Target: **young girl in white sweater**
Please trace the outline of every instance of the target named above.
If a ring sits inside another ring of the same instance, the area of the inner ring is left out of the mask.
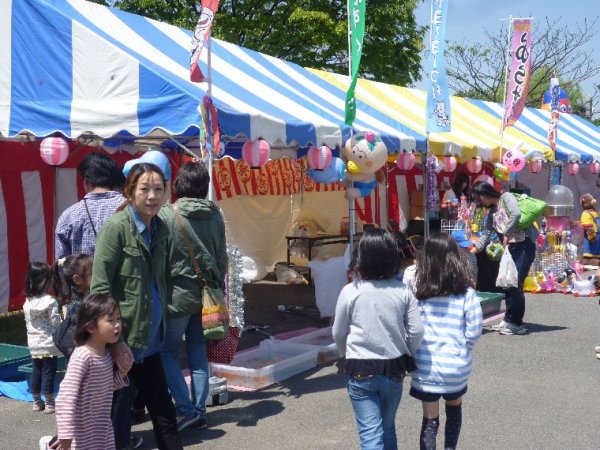
[[[54,399],[54,382],[57,366],[57,358],[60,354],[53,341],[53,333],[59,325],[61,320],[58,302],[51,294],[53,291],[52,287],[53,277],[52,269],[48,264],[41,262],[32,262],[28,269],[25,282],[25,293],[26,299],[23,309],[26,322],[28,346],[33,360],[32,374],[30,381],[30,390],[34,400],[33,411],[42,411],[49,413],[55,412]],[[44,394],[45,402],[40,398],[42,393]]]

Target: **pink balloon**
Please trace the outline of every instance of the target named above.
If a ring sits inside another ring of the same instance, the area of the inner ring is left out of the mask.
[[[503,155],[503,164],[507,166],[510,171],[515,173],[520,172],[524,168],[525,164],[525,159],[524,155],[520,150],[516,149],[510,149]]]
[[[492,186],[494,186],[494,182],[492,177],[488,175],[484,174],[480,174],[474,181],[474,183],[483,182],[485,182],[491,185]]]

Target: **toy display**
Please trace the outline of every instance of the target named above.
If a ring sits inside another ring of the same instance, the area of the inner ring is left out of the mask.
[[[353,199],[368,196],[376,185],[378,178],[377,173],[386,163],[388,156],[387,148],[380,138],[370,131],[366,131],[357,134],[347,141],[344,150],[344,155],[346,160],[347,174],[347,180],[353,184],[348,188],[345,195],[347,199]]]

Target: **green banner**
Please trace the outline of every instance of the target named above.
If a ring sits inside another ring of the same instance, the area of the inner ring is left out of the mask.
[[[357,82],[360,63],[362,53],[365,30],[366,4],[367,0],[349,0],[348,5],[349,22],[350,60],[351,78],[349,88],[346,95],[345,112],[345,124],[352,126],[356,116],[355,90]]]

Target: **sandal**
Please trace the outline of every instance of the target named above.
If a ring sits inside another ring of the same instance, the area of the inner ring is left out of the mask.
[[[600,353],[600,345],[596,346],[595,346],[594,350],[596,354]]]

